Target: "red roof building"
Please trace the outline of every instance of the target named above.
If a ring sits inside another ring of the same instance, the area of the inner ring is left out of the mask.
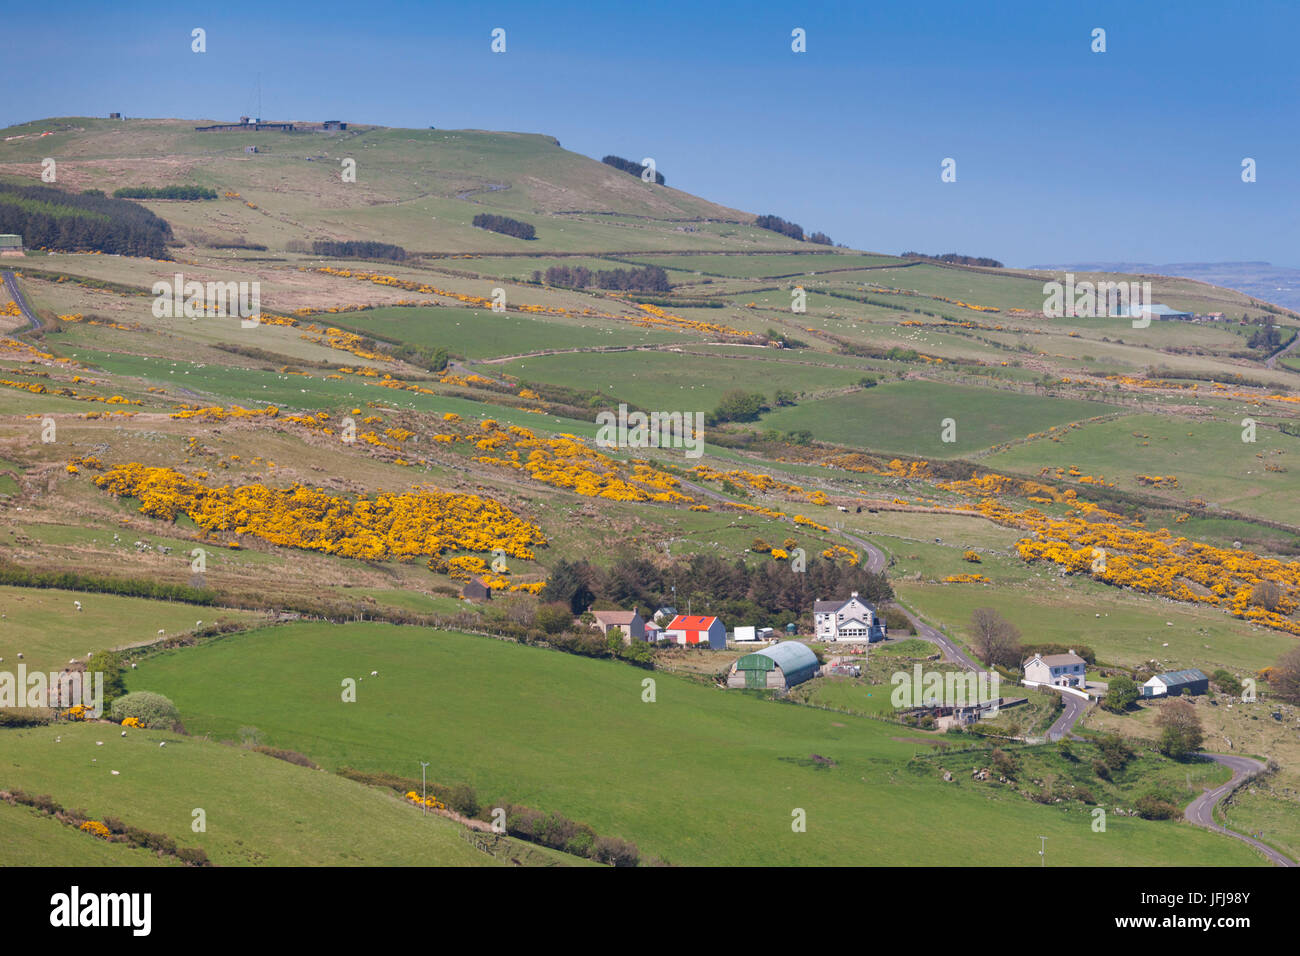
[[[726,629],[717,617],[676,615],[664,629],[662,639],[674,641],[679,644],[696,646],[706,644],[713,649],[726,650]]]

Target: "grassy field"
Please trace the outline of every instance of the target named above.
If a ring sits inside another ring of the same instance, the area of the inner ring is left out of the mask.
[[[763,417],[762,425],[785,431],[808,429],[824,440],[860,447],[926,456],[949,457],[966,453],[1054,426],[1106,413],[1106,406],[1090,402],[1050,399],[1020,393],[977,389],[934,382],[899,382],[777,410]],[[955,442],[943,442],[944,418],[955,420]]]
[[[0,830],[5,836],[0,842],[0,867],[45,866],[72,867],[122,867],[180,865],[174,858],[161,858],[146,850],[115,843],[109,843],[77,830],[27,807],[0,801]]]
[[[1112,421],[1093,424],[1061,434],[1059,442],[1037,441],[1019,445],[988,458],[989,467],[1032,473],[1044,467],[1077,467],[1088,475],[1102,475],[1128,490],[1146,490],[1136,479],[1137,474],[1177,477],[1179,484],[1177,492],[1166,496],[1173,500],[1197,496],[1218,506],[1296,524],[1300,522],[1300,452],[1300,439],[1260,424],[1255,428],[1255,443],[1243,443],[1241,418],[1230,420],[1147,415],[1133,415]]]
[[[754,357],[724,356],[713,357],[672,352],[627,352],[533,357],[507,363],[500,367],[523,380],[555,384],[608,383],[606,390],[614,398],[625,400],[649,409],[711,411],[727,391],[736,388],[764,394],[769,400],[778,388],[798,393],[853,385],[864,376],[861,369],[848,366],[813,365],[771,357],[769,352],[755,350]]]
[[[637,843],[641,850],[675,863],[1036,864],[1035,849],[1015,834],[1048,834],[1065,857],[1100,865],[1156,860],[1244,865],[1257,862],[1245,848],[1188,827],[1117,819],[1110,840],[1093,840],[1086,817],[1004,795],[989,799],[901,769],[918,747],[900,737],[892,724],[769,702],[663,674],[656,675],[656,701],[642,702],[643,671],[620,663],[584,659],[481,638],[387,626],[305,624],[252,633],[152,659],[132,676],[132,685],[171,695],[191,730],[226,738],[245,725],[256,726],[271,743],[304,751],[327,767],[350,766],[406,773],[426,759],[435,780],[471,782],[483,799],[509,799],[561,813]],[[346,676],[362,676],[355,704],[341,703],[338,683]],[[794,809],[808,812],[808,832],[793,833],[790,824]],[[830,756],[836,766],[818,770],[812,754]],[[674,808],[673,795],[690,794],[689,806]]]
[[[85,810],[94,820],[113,815],[134,826],[169,836],[182,846],[201,846],[216,865],[349,865],[354,866],[491,865],[497,861],[460,838],[461,826],[436,814],[427,816],[392,792],[363,785],[329,773],[304,768],[249,750],[164,732],[131,731],[123,738],[113,724],[95,723],[0,732],[0,787],[50,795],[59,803]],[[195,807],[205,810],[207,831],[195,834],[191,827]],[[41,843],[18,844],[30,855],[47,840],[28,824],[27,831]]]
[[[1094,648],[1102,660],[1131,667],[1154,659],[1166,670],[1197,666],[1208,673],[1221,666],[1241,675],[1252,674],[1294,646],[1294,637],[1245,624],[1215,609],[1183,606],[1125,593],[1095,582],[1078,578],[1044,587],[898,583],[897,592],[910,606],[919,607],[928,619],[961,641],[967,637],[972,610],[991,606],[1021,630],[1025,643],[1080,643]]]
[[[5,615],[0,633],[0,655],[7,670],[16,666],[19,652],[29,670],[59,670],[71,659],[84,661],[88,653],[160,640],[159,629],[173,636],[193,630],[200,619],[204,623],[257,621],[263,614],[129,597],[59,590],[0,586],[0,610]],[[82,610],[78,611],[74,602],[80,602]]]
[[[181,184],[213,187],[217,201],[144,203],[172,224],[174,261],[41,250],[12,264],[47,329],[0,342],[0,553],[21,567],[187,583],[196,525],[146,516],[64,466],[79,455],[208,472],[210,483],[316,487],[349,498],[423,486],[494,497],[541,528],[549,542],[511,572],[540,581],[563,559],[605,568],[624,553],[660,564],[691,553],[756,563],[752,540],[793,538],[811,553],[857,533],[888,552],[888,579],[904,604],[963,641],[972,609],[996,607],[1033,643],[1089,644],[1107,662],[1255,672],[1295,641],[1216,611],[1115,589],[1021,561],[1013,546],[1022,533],[977,517],[874,508],[971,503],[929,481],[821,466],[822,456],[847,450],[965,461],[1026,477],[1071,466],[1146,496],[1142,519],[1188,538],[1290,559],[1300,551],[1300,505],[1291,465],[1300,377],[1289,357],[1270,369],[1246,341],[1267,310],[1243,294],[1186,279],[1152,277],[1154,298],[1180,309],[1228,312],[1231,324],[1043,318],[1045,272],[964,268],[796,241],[754,225],[752,214],[631,177],[539,134],[362,126],[331,133],[259,134],[259,153],[244,154],[244,135],[195,132],[201,120],[106,120],[72,117],[14,126],[0,138],[0,180],[30,184],[47,154],[62,157],[58,187],[73,191]],[[664,652],[655,705],[640,703],[643,670],[494,641],[409,628],[311,623],[254,632],[143,659],[132,685],[174,693],[190,730],[228,740],[253,726],[272,743],[308,752],[330,770],[349,765],[410,776],[424,759],[442,782],[471,782],[482,795],[562,812],[674,863],[1036,863],[1037,834],[1072,862],[1258,862],[1244,846],[1184,827],[1115,817],[1111,838],[1096,840],[1079,805],[1043,806],[1009,790],[943,782],[938,737],[881,721],[893,649],[879,649],[864,681],[818,680],[803,688],[811,702],[855,714],[769,702],[708,686],[732,655]],[[172,738],[163,752],[121,749],[122,775],[102,782],[84,765],[46,757],[40,732],[0,733],[0,763],[19,785],[183,837],[197,785],[223,795],[209,852],[227,862],[421,862],[404,829],[409,807],[346,782],[194,738]],[[103,647],[139,644],[225,618],[256,624],[278,609],[312,607],[337,619],[403,614],[504,616],[504,600],[474,612],[420,554],[363,561],[275,545],[237,532],[211,546],[205,582],[239,612],[81,593],[0,588],[0,658],[48,669]],[[579,494],[483,460],[472,443],[436,444],[445,413],[592,440],[600,397],[573,418],[509,406],[527,381],[562,386],[651,410],[710,412],[728,390],[796,396],[756,422],[708,426],[703,459],[686,460],[679,449],[643,453],[662,467],[738,468],[827,493],[826,506],[778,490],[727,496],[833,526],[826,533],[711,502],[707,511]],[[384,356],[362,356],[301,327],[153,316],[151,285],[180,271],[189,279],[257,281],[269,312],[309,311],[302,321],[448,351],[468,371],[513,384],[508,394],[465,386]],[[532,285],[531,274],[559,264],[604,270],[654,264],[668,270],[677,325],[638,326],[637,297]],[[1215,725],[1215,734],[1276,750],[1283,767],[1268,797],[1246,794],[1232,812],[1289,840],[1273,798],[1289,800],[1299,759],[1251,723]],[[351,443],[285,420],[290,413],[327,411],[331,428],[354,407],[407,434],[396,448]],[[409,254],[387,262],[305,252],[316,239],[396,242]],[[281,419],[172,419],[177,404],[283,408]],[[478,212],[502,213],[536,226],[530,242],[473,227]],[[440,862],[469,860],[438,826],[428,826],[427,851]],[[496,313],[457,300],[500,288],[516,311]],[[26,843],[53,830],[0,807]],[[111,848],[50,835],[68,860]],[[365,676],[359,704],[335,703],[340,679]],[[357,814],[374,826],[353,851],[343,834]],[[1178,488],[1150,490],[1137,475],[1177,475]],[[992,583],[939,584],[944,576],[972,570]],[[793,809],[809,811],[808,833],[789,830]],[[1256,443],[1240,442],[1244,417],[1259,421]],[[356,183],[338,177],[342,159],[357,160]],[[792,312],[793,287],[807,291],[807,311]],[[1063,768],[1032,757],[1033,770],[1055,777]],[[383,386],[383,373],[430,393]],[[304,788],[310,815],[284,795]],[[45,416],[56,418],[58,440],[43,438]],[[1273,314],[1289,335],[1300,315]],[[1210,777],[1191,775],[1178,799]]]

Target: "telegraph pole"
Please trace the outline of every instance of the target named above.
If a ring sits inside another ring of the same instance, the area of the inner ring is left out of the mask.
[[[1040,841],[1041,841],[1039,854],[1042,861],[1042,866],[1045,867],[1045,844],[1046,836],[1040,836]]]
[[[423,815],[427,816],[426,780],[426,769],[429,764],[426,762],[420,762],[422,770],[422,784],[421,799],[423,811]]]

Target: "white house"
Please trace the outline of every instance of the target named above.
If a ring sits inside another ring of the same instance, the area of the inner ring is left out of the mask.
[[[828,601],[817,600],[814,604],[815,636],[818,640],[837,641],[872,642],[882,640],[886,637],[886,625],[878,615],[874,606],[859,599],[858,592],[854,591],[847,601],[832,600]]]
[[[1036,654],[1022,664],[1026,683],[1043,684],[1070,687],[1082,686],[1085,682],[1086,662],[1072,651],[1065,654],[1043,655]]]

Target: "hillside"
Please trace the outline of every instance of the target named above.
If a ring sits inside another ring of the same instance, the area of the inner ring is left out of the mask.
[[[811,635],[811,600],[859,589],[908,629],[905,611],[972,651],[974,610],[991,606],[1019,628],[1025,646],[1090,647],[1102,678],[1192,666],[1260,680],[1259,713],[1291,727],[1297,715],[1260,676],[1300,635],[1300,360],[1293,349],[1300,316],[1279,305],[1190,278],[1088,273],[1075,281],[1150,280],[1154,301],[1216,322],[1045,315],[1045,285],[1060,273],[954,265],[797,241],[756,226],[748,213],[657,184],[565,150],[548,135],[354,126],[333,133],[195,132],[209,121],[70,118],[35,121],[0,133],[0,183],[39,184],[42,158],[55,157],[59,191],[197,185],[217,199],[138,201],[172,227],[169,260],[38,249],[0,262],[15,274],[0,301],[0,656],[50,668],[114,647],[132,664],[128,686],[174,696],[188,732],[235,740],[244,726],[335,771],[348,767],[408,777],[419,760],[436,759],[439,779],[569,816],[671,863],[764,862],[740,834],[809,803],[837,821],[863,802],[891,806],[894,823],[790,845],[791,862],[878,862],[928,833],[915,862],[946,863],[941,845],[968,825],[984,835],[967,864],[1025,861],[1030,853],[1008,834],[1052,831],[1087,864],[1256,862],[1244,845],[1179,823],[1121,818],[1104,851],[1090,855],[1085,803],[1048,808],[1023,793],[948,795],[938,769],[947,745],[1020,748],[1045,766],[1057,758],[1023,732],[989,740],[824,713],[707,687],[740,653],[654,651],[620,662],[573,617],[548,631],[544,604],[679,607]],[[690,766],[671,780],[728,808],[723,822],[646,819],[635,804],[605,802],[637,761],[647,787],[674,742],[642,733],[636,666],[658,668],[661,705],[681,723],[714,728],[733,750],[692,730]],[[235,759],[271,767],[242,799],[282,808],[304,776],[384,808],[364,862],[419,862],[404,842],[400,797],[193,737],[177,739],[194,775],[231,773]],[[289,673],[316,641],[341,668],[352,650],[380,654],[402,692],[366,718],[377,743],[363,752],[330,709],[341,673]],[[66,804],[126,816],[121,799],[35,757],[55,728],[0,730],[0,788],[44,789]],[[598,414],[620,408],[701,416],[700,444],[604,447]],[[156,309],[155,282],[258,283],[259,318]],[[1294,753],[1248,724],[1205,744],[1278,760],[1272,787],[1292,811],[1300,775]],[[1177,765],[1144,744],[1153,788],[1184,803],[1222,768]],[[469,727],[492,718],[547,731],[492,760],[474,752]],[[1241,825],[1297,846],[1300,815],[1245,801],[1232,811]],[[274,862],[337,863],[333,845],[311,852],[252,828],[238,836]],[[179,840],[176,799],[131,791],[136,812]],[[316,241],[395,244],[403,254],[371,259],[309,252]],[[410,680],[436,681],[446,671],[477,676],[446,688],[458,705],[424,706]],[[520,697],[530,667],[566,697],[556,709]],[[485,212],[534,225],[532,241],[473,226]],[[590,747],[567,737],[586,716],[596,700],[608,733]],[[438,818],[439,862],[466,862],[455,823]],[[471,575],[492,580],[494,601],[471,605],[458,592]],[[1083,718],[1079,732],[1147,725],[1142,717]],[[847,678],[817,678],[832,700],[870,692]],[[627,276],[659,271],[670,288],[637,292]],[[428,753],[397,743],[408,720],[420,724]],[[841,762],[827,773],[797,764],[816,752]],[[208,854],[241,863],[234,843],[214,842]],[[609,701],[625,682],[633,716]],[[294,686],[274,707],[267,681]],[[22,820],[27,840],[54,823]],[[1143,797],[1138,774],[1119,801]],[[1208,728],[1223,712],[1200,700]],[[144,781],[159,767],[131,764]]]

